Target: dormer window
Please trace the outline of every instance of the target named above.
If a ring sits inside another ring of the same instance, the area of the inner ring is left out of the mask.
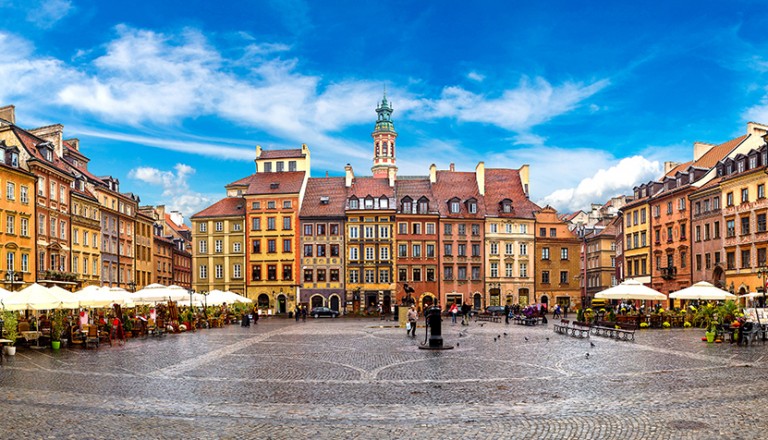
[[[762,164],[764,167],[767,163],[768,165],[768,151],[763,151],[761,157],[762,155]]]
[[[402,212],[405,213],[411,213],[412,211],[412,200],[408,197],[407,197],[402,200]]]
[[[694,179],[694,174],[693,172],[689,174],[689,183],[693,183]]]
[[[357,198],[350,198],[349,201],[349,209],[358,209],[359,205],[359,202]]]
[[[743,173],[745,170],[745,161],[743,160],[739,160],[737,163],[737,172],[739,173]]]
[[[753,156],[749,158],[749,168],[752,169],[757,168],[757,156]]]
[[[504,213],[511,213],[512,211],[512,204],[511,200],[507,199],[505,199],[501,201],[501,211]]]
[[[468,211],[473,214],[477,213],[477,205],[476,201],[469,201],[468,204]]]
[[[419,200],[419,204],[418,209],[419,214],[426,214],[428,211],[428,200],[424,198],[423,198]]]
[[[733,167],[732,163],[728,163],[726,166],[726,174],[730,175],[731,174],[733,173]]]
[[[373,209],[374,207],[374,200],[370,196],[366,198],[364,202],[365,204],[365,209]]]
[[[456,214],[460,212],[460,205],[459,201],[454,199],[449,202],[450,212],[451,213]]]
[[[388,209],[388,199],[385,197],[381,197],[379,201],[379,208],[384,209]]]

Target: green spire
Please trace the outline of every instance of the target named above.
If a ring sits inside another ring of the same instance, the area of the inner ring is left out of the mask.
[[[387,99],[386,94],[386,90],[385,88],[382,102],[377,106],[376,111],[378,116],[375,128],[375,131],[389,131],[394,132],[394,126],[391,120],[391,116],[393,109]]]

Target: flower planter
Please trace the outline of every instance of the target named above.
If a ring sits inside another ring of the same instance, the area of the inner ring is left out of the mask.
[[[715,332],[705,332],[707,343],[713,343],[715,339]]]
[[[4,349],[5,354],[9,356],[14,356],[16,353],[16,347],[14,346],[5,346]]]
[[[59,350],[61,346],[61,341],[53,341],[51,342],[53,350]]]

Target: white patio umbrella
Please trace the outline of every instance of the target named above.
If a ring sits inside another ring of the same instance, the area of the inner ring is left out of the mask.
[[[206,301],[205,295],[197,293],[192,294],[192,300],[191,305],[195,307],[202,307],[205,303],[205,299]],[[190,300],[188,296],[183,300],[179,300],[177,305],[186,307],[190,306]]]
[[[218,306],[224,303],[233,303],[231,297],[224,292],[217,289],[212,290],[206,295],[207,297],[205,300],[206,304],[210,306]]]
[[[762,292],[752,292],[742,295],[740,295],[739,298],[752,299],[758,298],[762,298],[766,294]]]
[[[80,303],[81,307],[106,307],[112,304],[111,298],[104,287],[93,285],[89,285],[75,293]]]
[[[70,297],[61,295],[40,284],[35,283],[4,298],[3,305],[6,310],[48,310],[62,308],[76,308],[79,306],[78,302]]]
[[[0,287],[0,302],[7,296],[11,294],[12,292],[9,291]]]
[[[58,286],[48,287],[49,291],[61,299],[63,303],[72,304],[77,304],[77,308],[79,305],[79,300],[75,294],[62,288]],[[69,308],[74,308],[76,307],[66,307]]]
[[[666,295],[648,287],[637,281],[631,279],[623,282],[615,286],[602,291],[595,294],[595,298],[610,299],[653,300],[657,300],[661,301],[667,299]]]
[[[189,300],[189,291],[179,286],[174,285],[170,286],[165,286],[158,284],[152,284],[130,295],[133,302],[137,304],[153,304],[158,302],[173,301],[178,301]]]
[[[717,300],[736,299],[737,296],[726,291],[716,287],[710,283],[702,281],[682,290],[670,293],[669,297],[676,299],[699,300]]]
[[[242,303],[253,303],[253,300],[251,299],[231,291],[227,291],[223,293],[230,295],[229,296],[233,302]]]

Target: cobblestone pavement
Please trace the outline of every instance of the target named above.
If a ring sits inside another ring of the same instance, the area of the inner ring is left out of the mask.
[[[311,438],[390,439],[438,437],[443,438],[674,439],[767,438],[764,421],[768,415],[768,388],[765,384],[768,346],[761,343],[749,347],[701,342],[701,329],[639,330],[634,343],[595,337],[582,340],[555,334],[549,326],[527,327],[497,323],[473,324],[467,328],[444,321],[445,344],[456,345],[454,350],[431,352],[417,349],[424,340],[424,328],[414,340],[387,321],[342,319],[309,320],[305,323],[271,318],[249,328],[234,326],[156,338],[130,339],[125,346],[94,349],[64,348],[58,352],[20,348],[15,357],[6,357],[0,368],[0,439],[119,438],[245,438],[288,439]]]

